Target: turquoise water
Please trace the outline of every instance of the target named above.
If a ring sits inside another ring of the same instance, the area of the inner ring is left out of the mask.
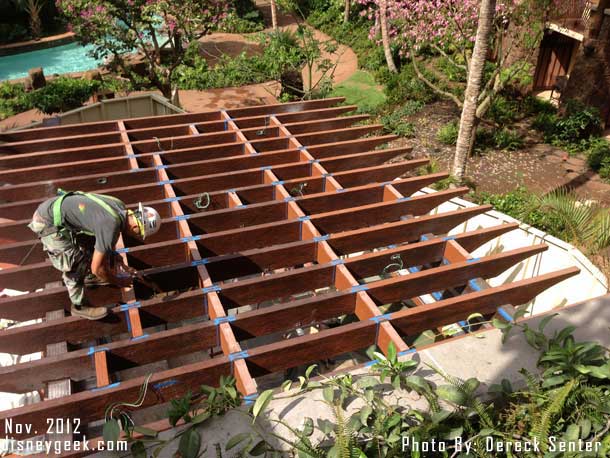
[[[73,72],[83,71],[95,68],[101,65],[102,61],[95,59],[88,55],[88,51],[93,48],[91,45],[83,46],[76,43],[71,43],[66,45],[8,56],[0,57],[0,80],[20,78],[27,76],[28,70],[35,67],[42,67],[45,75],[59,74]]]

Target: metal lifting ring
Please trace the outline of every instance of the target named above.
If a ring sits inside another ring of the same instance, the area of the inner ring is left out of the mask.
[[[301,197],[304,196],[304,189],[307,187],[308,183],[306,182],[304,182],[295,187],[291,189],[290,193],[293,197],[294,196],[300,195]]]
[[[402,270],[404,265],[400,254],[395,254],[390,257],[390,261],[394,261],[383,268],[381,275],[383,277],[387,277],[390,273],[395,272],[399,270]],[[390,272],[391,268],[395,268],[395,269]]]
[[[207,209],[211,203],[211,199],[209,193],[205,192],[201,194],[193,201],[193,203],[197,209],[202,210]],[[204,196],[206,200],[205,204],[202,203]]]

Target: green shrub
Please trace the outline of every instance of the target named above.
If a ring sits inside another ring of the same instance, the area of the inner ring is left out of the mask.
[[[10,43],[20,41],[29,38],[29,33],[27,28],[20,24],[16,23],[0,23],[0,44]]]
[[[587,160],[588,164],[592,169],[597,170],[601,168],[603,163],[609,159],[610,159],[610,143],[603,138],[592,138],[589,142],[586,152]]]
[[[447,58],[441,57],[436,60],[435,65],[446,77],[448,81],[465,83],[467,78],[465,69],[457,65],[456,65]],[[457,64],[461,65],[464,58],[454,55],[452,57]]]
[[[252,11],[247,13],[243,16],[239,16],[237,13],[233,12],[228,13],[227,17],[223,21],[219,23],[217,30],[221,32],[232,33],[241,33],[239,34],[258,32],[264,29],[264,22],[262,16],[259,11]]]
[[[298,44],[293,33],[285,31],[281,31],[261,36],[261,42],[264,47],[262,55],[247,56],[245,52],[233,57],[224,55],[213,68],[209,67],[205,58],[199,55],[196,46],[190,49],[184,63],[176,69],[176,81],[179,89],[186,89],[203,90],[213,88],[241,86],[248,84],[253,84],[271,80],[279,80],[284,71],[288,69],[299,69],[304,58],[302,50]]]
[[[411,116],[423,108],[424,104],[416,101],[408,101],[404,105],[393,110],[381,117],[381,121],[386,131],[404,137],[413,137],[415,133],[415,128],[413,124],[405,120],[406,117]]]
[[[494,132],[493,137],[494,146],[499,149],[509,151],[514,151],[520,149],[523,145],[523,139],[521,135],[517,132],[506,129],[499,129]]]
[[[408,100],[413,100],[426,104],[434,101],[438,99],[437,94],[418,78],[412,66],[409,65],[402,68],[398,74],[393,73],[388,75],[385,88],[386,95],[390,104],[401,104]],[[434,81],[434,75],[427,73],[426,76]]]
[[[529,116],[534,116],[543,113],[549,114],[553,114],[557,112],[557,108],[550,102],[533,95],[528,95],[522,100],[520,108],[524,115]]]
[[[447,145],[455,145],[457,141],[459,129],[458,121],[451,121],[440,128],[437,133],[437,140]]]
[[[2,82],[0,85],[0,119],[4,119],[24,111],[31,109],[32,105],[27,93],[25,91],[23,84],[12,84],[8,82]]]
[[[49,114],[67,111],[79,107],[93,95],[100,85],[100,81],[94,81],[64,77],[58,77],[50,82],[42,88],[32,92],[29,95],[32,105],[44,113]]]
[[[517,119],[519,107],[518,102],[503,95],[495,97],[487,113],[486,117],[497,124],[502,125],[513,123]]]
[[[589,138],[598,136],[602,129],[600,113],[596,108],[584,106],[581,102],[570,101],[567,105],[566,112],[563,116],[550,112],[542,112],[537,115],[532,124],[535,129],[539,130],[543,133],[545,141],[554,145],[567,148],[569,152],[582,151],[586,148]]]

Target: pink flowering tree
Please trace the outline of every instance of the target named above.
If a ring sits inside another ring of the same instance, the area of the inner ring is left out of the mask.
[[[94,54],[96,58],[103,58],[111,68],[128,77],[132,82],[152,85],[160,90],[165,97],[171,98],[175,70],[184,60],[188,46],[195,43],[197,39],[211,31],[226,15],[232,3],[225,0],[56,0],[56,4],[69,21],[70,27],[81,43],[94,45]]]

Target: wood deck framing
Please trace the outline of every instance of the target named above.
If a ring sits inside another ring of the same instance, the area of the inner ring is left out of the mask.
[[[0,286],[30,292],[0,299],[0,318],[17,321],[42,320],[0,331],[0,352],[20,355],[45,351],[43,359],[0,368],[0,391],[21,393],[37,390],[47,394],[42,402],[0,413],[0,429],[10,417],[16,423],[31,423],[34,430],[43,430],[47,417],[78,417],[85,423],[102,419],[106,405],[115,400],[135,401],[146,374],[144,370],[129,378],[123,371],[196,352],[210,352],[207,358],[154,372],[142,408],[178,397],[202,384],[217,385],[220,375],[235,375],[239,389],[250,401],[257,393],[256,378],[377,344],[385,353],[391,341],[401,353],[410,349],[404,341],[428,330],[460,322],[476,311],[490,317],[502,306],[526,303],[547,288],[579,272],[574,267],[493,288],[483,282],[546,248],[543,244],[472,259],[469,253],[488,241],[517,227],[513,223],[447,237],[449,230],[490,209],[488,205],[429,215],[437,206],[468,191],[461,188],[414,196],[418,190],[448,176],[443,173],[418,176],[413,172],[427,160],[388,161],[409,152],[409,148],[379,149],[395,136],[374,134],[381,126],[361,123],[368,116],[349,114],[355,106],[337,106],[341,98],[37,129],[0,134],[0,259]],[[59,273],[48,263],[41,246],[26,226],[35,207],[59,188],[113,194],[132,207],[141,201],[156,207],[164,219],[161,231],[145,244],[121,239],[118,251],[129,265],[143,272],[168,294],[155,294],[139,282],[132,288],[101,287],[89,292],[90,302],[113,307],[108,318],[93,322],[70,316],[44,318],[70,304]],[[356,320],[299,337],[258,344],[256,338],[319,324],[347,314]],[[48,385],[57,381],[71,381],[71,389],[63,398],[48,395]],[[385,266],[400,261],[408,274],[400,275]],[[67,342],[67,351],[49,354],[48,347]],[[386,314],[384,304],[410,304]],[[435,302],[420,299],[429,293]]]

